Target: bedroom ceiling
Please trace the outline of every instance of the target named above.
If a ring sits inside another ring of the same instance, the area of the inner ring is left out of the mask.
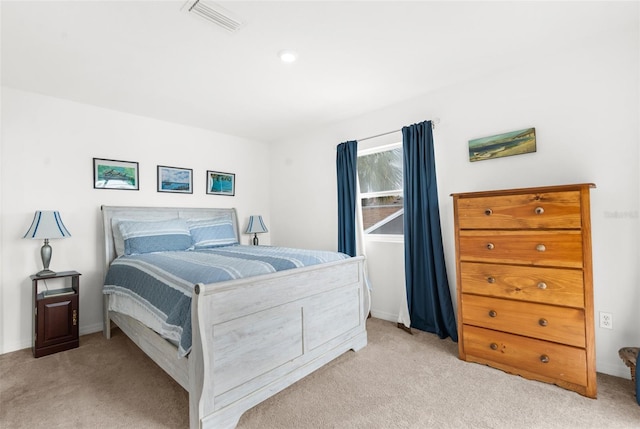
[[[441,87],[555,54],[609,32],[623,30],[638,21],[637,4],[626,2],[566,2],[350,1],[301,2],[240,1],[216,2],[244,24],[233,33],[182,10],[186,1],[1,1],[1,61],[2,82],[5,86],[264,141],[272,141],[419,96]],[[276,54],[286,48],[298,53],[297,63],[283,64]]]

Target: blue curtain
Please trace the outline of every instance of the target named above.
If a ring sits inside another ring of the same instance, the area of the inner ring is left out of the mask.
[[[636,373],[636,399],[639,406],[640,404],[640,374]]]
[[[458,342],[457,328],[446,271],[442,241],[436,178],[432,129],[431,120],[403,128],[404,180],[404,212],[405,270],[408,307],[412,327],[436,334],[441,338],[451,337],[453,341]]]
[[[356,203],[357,141],[348,141],[337,146],[337,156],[336,160],[337,172],[338,212],[338,251],[352,256],[356,256]]]

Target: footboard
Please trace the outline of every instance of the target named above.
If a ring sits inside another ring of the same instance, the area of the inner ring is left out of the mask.
[[[192,305],[193,347],[189,358],[190,422],[191,427],[219,428],[234,427],[245,411],[300,379],[350,349],[357,350],[365,346],[367,342],[365,323],[368,298],[364,285],[362,256],[340,262],[281,272],[275,275],[248,278],[244,280],[197,286]]]

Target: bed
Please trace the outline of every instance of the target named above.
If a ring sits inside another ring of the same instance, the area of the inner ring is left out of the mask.
[[[297,268],[212,283],[194,282],[190,300],[190,349],[184,358],[180,352],[180,341],[168,340],[143,323],[111,303],[116,294],[104,294],[104,336],[110,339],[112,324],[116,325],[154,361],[189,393],[189,419],[191,428],[234,428],[245,411],[294,383],[349,350],[358,351],[367,344],[366,323],[369,299],[363,276],[364,257],[353,257]],[[122,251],[122,231],[124,223],[159,222],[181,219],[191,223],[201,220],[222,219],[229,220],[235,238],[239,242],[238,223],[235,209],[217,208],[166,208],[102,206],[102,222],[104,231],[105,281],[109,275],[109,266],[125,258],[118,258]]]

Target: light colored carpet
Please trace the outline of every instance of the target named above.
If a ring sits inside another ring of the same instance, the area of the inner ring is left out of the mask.
[[[481,365],[462,362],[457,357],[457,344],[420,331],[410,335],[396,328],[395,324],[377,319],[368,319],[369,345],[357,353],[349,352],[244,414],[238,428],[563,428],[640,428],[640,408],[635,401],[631,380],[598,374],[598,400],[592,400],[555,386],[527,380]],[[100,333],[81,337],[80,348],[34,360],[29,349],[0,356],[0,428],[54,428],[58,427],[103,428],[179,428],[188,426],[188,398],[186,392],[165,374],[119,331],[115,330],[112,340],[105,340]]]

